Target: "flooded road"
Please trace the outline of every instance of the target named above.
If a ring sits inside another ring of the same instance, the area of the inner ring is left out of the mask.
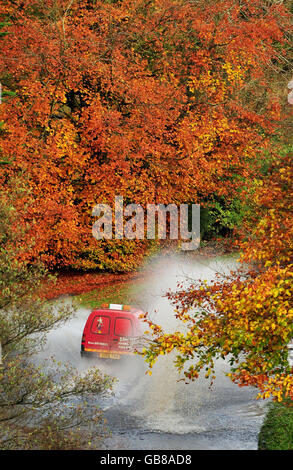
[[[172,363],[173,359],[172,355],[162,356],[154,367],[152,377],[145,374],[147,368],[142,358],[136,357],[116,361],[97,359],[85,359],[80,357],[80,344],[82,331],[90,310],[85,308],[79,308],[76,317],[61,328],[52,331],[49,335],[43,355],[47,357],[52,354],[61,362],[69,362],[80,370],[84,370],[92,365],[98,366],[101,370],[118,378],[114,396],[100,402],[112,436],[105,441],[104,448],[109,449],[159,449],[164,450],[223,449],[257,449],[257,436],[264,417],[265,409],[264,401],[255,401],[256,390],[247,388],[240,388],[233,384],[223,373],[229,369],[225,361],[218,361],[216,365],[217,378],[211,390],[208,381],[200,377],[197,381],[186,384],[182,381],[178,382],[179,376]],[[227,273],[236,267],[235,261],[230,258],[200,259],[187,262],[179,258],[157,260],[153,268],[154,274],[146,282],[138,301],[150,314],[152,319],[170,331],[178,326],[168,299],[162,296],[169,288],[176,289],[177,282],[188,278],[212,280],[216,272]]]

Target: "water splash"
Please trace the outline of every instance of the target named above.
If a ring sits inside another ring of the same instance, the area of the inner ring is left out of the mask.
[[[229,369],[227,363],[220,359],[216,364],[216,379],[212,389],[209,389],[209,382],[201,376],[194,382],[187,385],[180,380],[173,363],[174,354],[160,357],[154,367],[152,376],[146,375],[147,366],[141,357],[135,357],[119,361],[85,360],[79,354],[82,330],[90,310],[80,307],[76,317],[61,328],[53,331],[49,334],[44,355],[53,354],[63,362],[69,362],[82,371],[95,364],[104,372],[116,376],[118,380],[115,398],[103,402],[102,406],[110,427],[113,432],[113,437],[108,444],[110,448],[155,448],[183,448],[223,448],[257,448],[257,435],[262,422],[264,411],[262,405],[255,401],[255,390],[248,388],[240,388],[233,384],[223,373]],[[163,326],[165,330],[170,332],[178,329],[179,325],[169,301],[164,295],[168,289],[175,290],[179,281],[188,284],[190,280],[205,279],[209,281],[215,278],[216,273],[227,274],[236,268],[237,264],[235,258],[197,259],[191,260],[167,256],[158,258],[150,265],[146,266],[146,270],[152,270],[152,276],[148,278],[137,302],[147,310],[153,321]],[[182,441],[181,436],[185,436],[187,441]]]

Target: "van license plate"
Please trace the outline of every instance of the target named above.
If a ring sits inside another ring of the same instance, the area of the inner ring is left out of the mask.
[[[116,359],[120,359],[120,355],[119,354],[111,353],[101,353],[99,354],[100,358],[107,358]]]

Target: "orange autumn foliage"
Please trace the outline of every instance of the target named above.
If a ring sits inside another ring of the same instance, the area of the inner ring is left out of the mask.
[[[38,293],[39,296],[47,300],[54,299],[66,295],[74,295],[74,296],[97,290],[101,290],[108,286],[112,286],[114,291],[116,287],[127,285],[131,281],[137,280],[146,277],[140,273],[81,273],[76,273],[72,272],[66,273],[59,272],[54,279],[50,279],[50,277],[45,278],[42,286]]]
[[[262,149],[269,146],[268,136],[280,125],[281,105],[270,83],[271,65],[279,61],[280,49],[287,41],[286,34],[290,27],[290,15],[283,4],[249,0],[244,3],[236,0],[186,2],[182,0],[71,1],[65,0],[17,0],[12,3],[4,0],[1,5],[2,19],[8,22],[1,31],[7,33],[1,41],[1,55],[0,76],[3,88],[15,92],[17,96],[4,99],[1,108],[1,153],[4,163],[0,170],[1,185],[9,189],[14,177],[23,177],[31,194],[19,202],[20,224],[31,223],[26,260],[40,259],[51,267],[97,268],[102,270],[127,271],[134,269],[141,261],[148,245],[145,241],[126,240],[96,241],[90,232],[93,223],[92,208],[97,203],[113,203],[115,195],[122,195],[125,201],[139,204],[201,202],[219,196],[229,199],[257,173]]]
[[[214,377],[214,362],[219,357],[225,358],[231,365],[230,378],[241,386],[248,385],[259,388],[259,396],[265,398],[272,397],[280,402],[285,397],[293,398],[293,367],[289,360],[289,352],[288,347],[293,338],[293,308],[292,297],[293,275],[293,207],[292,200],[293,178],[292,155],[286,155],[278,158],[272,165],[266,179],[258,181],[254,195],[254,209],[246,227],[246,237],[241,243],[242,254],[240,259],[241,263],[247,263],[245,269],[234,273],[209,285],[204,281],[169,295],[175,307],[178,318],[189,326],[187,333],[165,334],[160,326],[150,324],[154,332],[154,341],[148,350],[143,353],[151,367],[161,354],[177,349],[178,355],[176,365],[188,379],[197,378],[201,370],[207,370],[206,377]],[[192,360],[192,365],[185,365],[188,360]]]

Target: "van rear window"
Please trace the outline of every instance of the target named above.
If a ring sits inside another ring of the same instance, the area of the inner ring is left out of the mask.
[[[96,315],[93,320],[91,328],[91,332],[93,333],[105,335],[109,334],[110,328],[110,317],[102,315]]]
[[[131,336],[133,335],[133,331],[132,322],[129,318],[123,317],[117,317],[115,321],[115,326],[114,331],[115,329],[115,335],[120,336]]]

